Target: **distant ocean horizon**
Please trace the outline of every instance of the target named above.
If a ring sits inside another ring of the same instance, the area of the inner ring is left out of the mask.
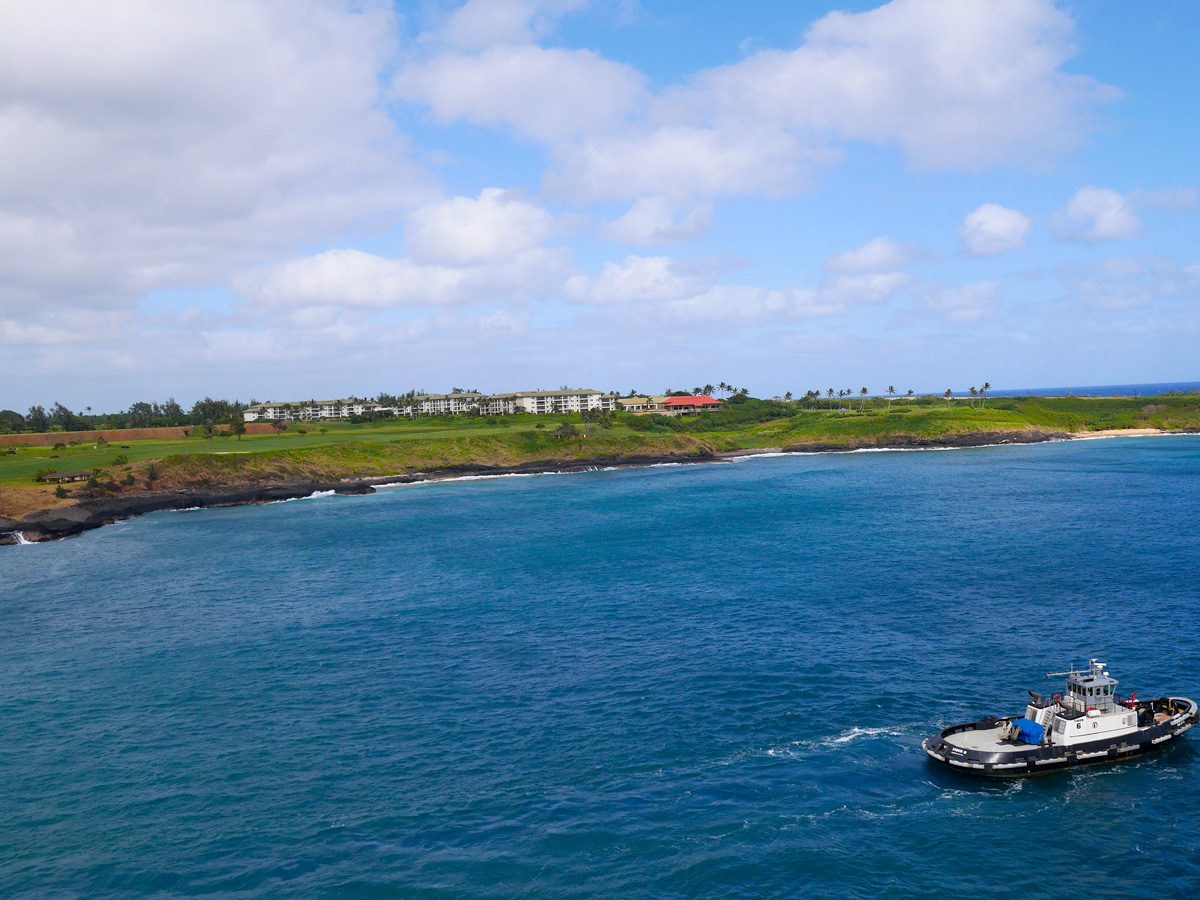
[[[1158,396],[1174,392],[1183,393],[1200,391],[1200,381],[1079,386],[1069,387],[1047,387],[1014,389],[1010,388],[989,390],[989,396],[998,398],[1071,396],[1078,397],[1135,397]]]

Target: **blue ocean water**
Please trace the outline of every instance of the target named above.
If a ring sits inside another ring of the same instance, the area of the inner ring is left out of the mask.
[[[930,452],[796,456],[704,465],[443,483],[249,508],[157,514],[59,543],[0,549],[0,895],[6,898],[921,897],[944,890],[1045,898],[1192,897],[1200,893],[1200,733],[1140,761],[1007,784],[978,782],[931,766],[919,741],[943,725],[1021,709],[1026,689],[1058,690],[1044,675],[1074,657],[1103,656],[1126,693],[1200,695],[1200,437],[1162,437]]]
[[[1065,396],[1084,397],[1145,397],[1160,396],[1173,393],[1194,393],[1200,391],[1200,382],[1177,382],[1063,387],[989,390],[989,397],[1061,397]]]

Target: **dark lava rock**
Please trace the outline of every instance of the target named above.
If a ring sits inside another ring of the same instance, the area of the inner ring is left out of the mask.
[[[328,483],[309,480],[300,480],[291,482],[200,488],[182,491],[160,491],[84,499],[74,506],[41,511],[21,521],[0,520],[0,544],[18,543],[15,532],[19,531],[26,540],[33,542],[67,537],[95,528],[148,513],[171,510],[260,504],[309,496],[315,492],[334,491],[340,494],[366,494],[374,492],[374,488],[364,482]]]

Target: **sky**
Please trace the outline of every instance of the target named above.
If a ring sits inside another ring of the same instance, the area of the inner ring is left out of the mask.
[[[764,396],[815,389],[961,391],[988,381],[995,389],[1200,380],[1199,56],[1200,5],[1169,0],[895,0],[887,4],[644,0],[358,0],[0,1],[0,409],[54,404],[115,411],[135,402],[212,397],[271,400],[425,391],[584,388],[657,392],[725,381]]]

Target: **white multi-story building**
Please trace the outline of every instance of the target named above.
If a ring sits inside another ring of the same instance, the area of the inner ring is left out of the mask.
[[[415,395],[412,399],[412,404],[408,409],[412,411],[405,413],[402,409],[401,414],[416,415],[462,414],[481,408],[489,398],[485,394],[469,392],[460,392],[447,395]]]
[[[517,399],[517,393],[504,393],[490,396],[485,403],[481,405],[481,413],[491,416],[515,414],[518,410]]]
[[[396,410],[398,415],[410,415],[462,414],[477,411],[481,415],[495,416],[521,413],[544,414],[581,412],[589,410],[617,410],[616,396],[590,390],[562,390],[558,391],[535,391],[513,392],[490,395],[475,393],[462,393],[446,395],[416,395],[411,406]]]
[[[244,421],[251,422],[260,420],[289,422],[294,421],[339,420],[369,414],[393,411],[377,403],[353,398],[340,400],[276,402],[258,404],[247,409],[243,414]]]
[[[490,395],[474,392],[461,392],[444,395],[415,395],[405,398],[405,406],[387,407],[375,402],[352,398],[343,400],[276,402],[257,404],[244,412],[244,421],[282,421],[345,420],[353,416],[387,414],[411,417],[426,415],[458,415],[475,413],[485,415],[579,413],[591,410],[613,411],[619,409],[616,395],[582,389],[576,390],[514,392]]]
[[[540,415],[545,414],[582,412],[590,410],[597,410],[611,411],[617,408],[615,395],[602,393],[597,391],[580,389],[575,390],[519,392],[513,395],[516,410]]]

